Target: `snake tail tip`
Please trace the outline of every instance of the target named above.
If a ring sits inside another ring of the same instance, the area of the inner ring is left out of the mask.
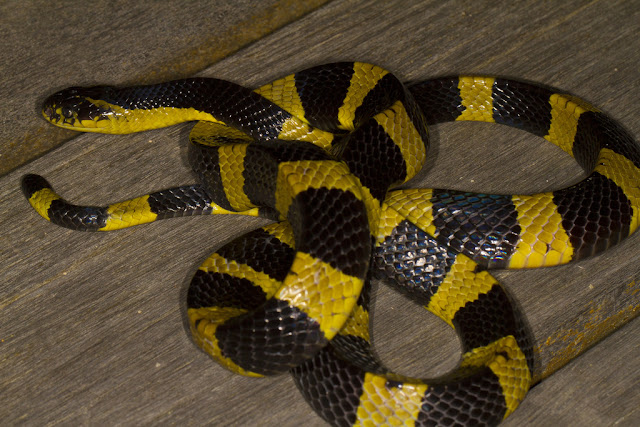
[[[28,174],[22,177],[21,187],[24,194],[28,199],[35,193],[43,189],[52,189],[52,188],[48,181],[43,177],[39,175],[35,174]]]

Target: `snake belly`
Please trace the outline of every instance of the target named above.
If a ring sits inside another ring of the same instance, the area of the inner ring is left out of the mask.
[[[188,292],[188,314],[195,341],[225,367],[245,375],[258,376],[290,370],[303,394],[320,417],[335,425],[373,424],[462,425],[474,423],[494,425],[514,411],[530,386],[533,367],[532,342],[523,318],[505,291],[486,269],[553,266],[596,254],[619,242],[637,228],[640,205],[640,151],[636,142],[620,125],[582,100],[536,85],[491,77],[455,77],[430,80],[407,87],[382,68],[359,62],[321,65],[280,79],[253,91],[217,79],[189,79],[157,85],[117,89],[109,87],[70,89],[54,95],[45,102],[44,115],[51,123],[84,131],[128,133],[199,119],[190,136],[189,160],[201,183],[162,191],[104,207],[75,206],[63,200],[41,176],[29,175],[23,179],[23,191],[35,209],[50,222],[78,230],[112,230],[171,217],[200,214],[237,214],[267,217],[279,221],[250,233],[220,248],[198,268]],[[387,190],[410,179],[423,165],[428,144],[426,125],[453,120],[482,121],[510,125],[543,137],[573,156],[590,175],[580,183],[559,191],[530,195],[494,195],[432,189]],[[379,276],[454,327],[464,349],[459,369],[445,377],[432,380],[408,379],[388,372],[372,352],[368,336],[368,275]]]

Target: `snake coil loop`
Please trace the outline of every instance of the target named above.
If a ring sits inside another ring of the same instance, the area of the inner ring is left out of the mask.
[[[114,230],[167,218],[200,214],[235,214],[267,217],[276,222],[244,235],[216,251],[196,271],[187,294],[187,312],[195,342],[227,369],[252,377],[290,371],[303,395],[322,418],[335,425],[412,423],[420,425],[497,424],[515,410],[530,388],[534,362],[532,340],[523,317],[500,284],[489,274],[488,269],[558,265],[599,253],[631,234],[640,222],[640,146],[619,124],[584,101],[534,84],[492,77],[453,77],[430,80],[407,87],[389,72],[372,64],[345,62],[318,66],[292,74],[252,91],[219,79],[193,78],[148,86],[72,88],[56,93],[45,101],[43,117],[57,126],[90,132],[129,133],[198,120],[190,135],[189,161],[200,183],[161,191],[103,207],[77,206],[64,201],[40,175],[24,176],[22,190],[38,214],[58,225],[84,231]],[[541,136],[570,154],[590,175],[570,188],[532,195],[498,195],[434,189],[392,189],[414,177],[425,162],[428,145],[427,125],[454,120],[481,121],[509,125]],[[459,368],[445,377],[432,380],[408,379],[389,372],[372,353],[369,334],[369,278],[373,275],[383,279],[447,322],[459,335],[463,352]]]

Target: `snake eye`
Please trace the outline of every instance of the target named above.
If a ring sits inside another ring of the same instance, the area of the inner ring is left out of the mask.
[[[62,107],[61,110],[62,115],[66,118],[72,118],[73,116],[73,112],[70,108],[66,107]]]

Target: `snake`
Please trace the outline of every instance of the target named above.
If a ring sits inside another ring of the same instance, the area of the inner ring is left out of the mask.
[[[533,339],[524,315],[505,288],[491,275],[489,270],[531,268],[564,264],[600,253],[636,231],[640,218],[640,146],[623,126],[581,98],[535,83],[490,76],[453,76],[406,84],[384,68],[359,61],[315,65],[252,90],[225,80],[201,77],[133,87],[72,87],[53,94],[44,101],[42,116],[53,125],[85,132],[129,134],[195,120],[187,154],[198,183],[159,191],[105,206],[81,206],[65,201],[41,175],[25,174],[21,184],[24,195],[40,216],[57,225],[80,231],[111,231],[170,218],[197,215],[232,214],[269,218],[272,223],[243,235],[220,248],[198,267],[187,290],[187,314],[194,342],[226,369],[255,378],[289,371],[301,393],[319,416],[332,425],[496,425],[515,411],[532,385],[534,364]],[[485,194],[455,190],[403,188],[422,169],[429,150],[429,126],[447,121],[471,121],[503,124],[540,136],[569,154],[585,171],[588,177],[564,189],[528,195]],[[371,280],[377,277],[445,321],[458,334],[463,352],[457,369],[433,380],[410,378],[389,371],[375,355],[369,333]]]

